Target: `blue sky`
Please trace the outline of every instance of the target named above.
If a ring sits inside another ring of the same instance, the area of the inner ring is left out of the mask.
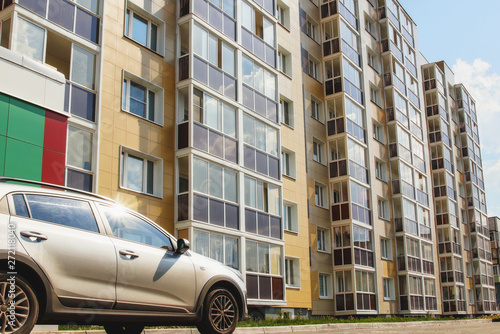
[[[500,19],[498,15],[500,11],[500,0],[478,0],[474,1],[456,0],[399,0],[399,2],[417,25],[418,37],[420,52],[431,62],[444,60],[454,72],[456,81],[463,83],[476,102],[478,117],[488,212],[488,216],[500,216],[500,135],[500,68]]]

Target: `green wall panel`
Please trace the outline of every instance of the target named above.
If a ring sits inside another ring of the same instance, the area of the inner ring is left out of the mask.
[[[0,136],[0,176],[3,176],[4,174],[5,155],[6,143],[6,137],[1,135]]]
[[[13,138],[42,147],[44,139],[45,113],[44,109],[22,101],[12,98],[10,100],[10,105],[8,123],[8,131],[7,135],[9,138]]]
[[[5,157],[5,168],[4,172],[5,176],[29,179],[37,181],[41,181],[42,167],[43,151],[42,147],[17,140],[11,138],[7,138],[6,152]]]
[[[8,119],[9,103],[9,97],[5,95],[1,94],[0,95],[0,135],[6,136],[7,124]]]

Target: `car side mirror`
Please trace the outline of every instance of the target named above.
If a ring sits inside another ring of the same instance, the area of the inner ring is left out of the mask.
[[[177,246],[176,253],[180,254],[184,254],[190,247],[190,242],[186,239],[178,239],[177,242]]]

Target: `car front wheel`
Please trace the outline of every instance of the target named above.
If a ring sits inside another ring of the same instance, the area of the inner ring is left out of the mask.
[[[9,333],[26,334],[30,333],[37,321],[39,310],[39,305],[35,294],[25,279],[19,276],[13,276],[4,274],[0,274],[0,333],[4,334]]]
[[[197,325],[198,330],[203,334],[228,334],[233,332],[237,326],[238,318],[238,306],[232,294],[228,291],[224,289],[216,289],[209,293],[205,300],[203,318],[201,323]]]
[[[144,325],[136,324],[126,324],[122,325],[113,324],[111,325],[104,325],[104,328],[107,334],[141,334],[144,329]]]

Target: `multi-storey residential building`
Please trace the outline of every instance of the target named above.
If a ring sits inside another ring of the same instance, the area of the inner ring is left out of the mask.
[[[430,63],[419,53],[416,25],[396,0],[319,0],[305,1],[279,0],[104,0],[0,0],[0,174],[62,184],[106,195],[150,217],[177,236],[190,239],[192,249],[240,270],[247,284],[250,314],[258,317],[277,313],[297,315],[475,314],[496,310],[476,112],[474,101],[444,62]]]
[[[496,298],[496,305],[498,310],[500,303],[500,260],[499,255],[500,227],[500,217],[489,217],[488,222],[490,234],[490,241],[492,258],[493,272],[495,284]]]

